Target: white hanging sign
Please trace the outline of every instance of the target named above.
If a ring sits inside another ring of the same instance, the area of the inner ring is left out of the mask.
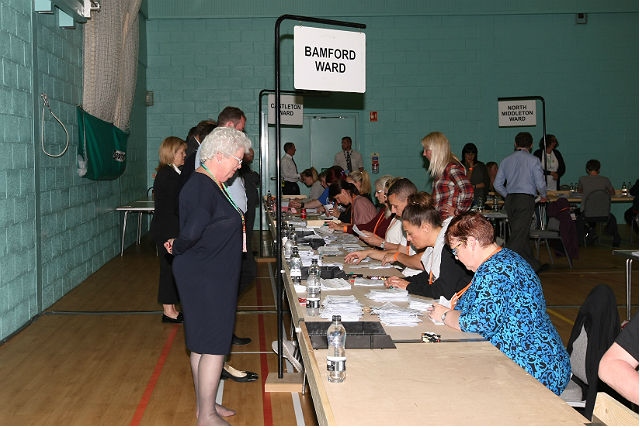
[[[280,94],[280,121],[281,125],[297,125],[302,126],[304,121],[303,112],[303,96],[297,95],[284,95]],[[275,94],[268,94],[268,124],[275,124]]]
[[[360,32],[346,31],[299,26],[294,26],[294,88],[299,89],[365,93],[366,87],[366,39],[365,34]]]
[[[498,123],[499,127],[509,127],[532,126],[536,126],[536,101],[527,99],[525,100],[520,100],[498,101]]]

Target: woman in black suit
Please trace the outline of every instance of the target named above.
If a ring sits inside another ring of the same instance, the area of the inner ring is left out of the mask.
[[[158,290],[158,302],[163,305],[162,323],[183,323],[183,314],[177,310],[176,305],[179,301],[178,292],[172,270],[173,255],[168,254],[164,246],[164,242],[173,237],[177,236],[179,232],[179,212],[178,197],[181,186],[181,168],[185,162],[187,143],[181,139],[173,136],[164,139],[159,149],[159,163],[154,183],[154,214],[151,224],[151,233],[157,246],[160,257],[160,270]]]

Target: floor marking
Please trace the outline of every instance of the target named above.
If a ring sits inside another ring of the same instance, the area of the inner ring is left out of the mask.
[[[141,420],[148,405],[167,358],[172,346],[178,331],[178,329],[182,327],[181,325],[175,325],[170,332],[164,345],[146,388],[142,396],[131,421],[129,424],[135,426],[140,425]]]
[[[565,317],[557,312],[547,308],[547,312],[555,317],[556,317],[569,324],[573,325],[574,323],[575,322]]]
[[[270,393],[265,392],[266,379],[269,371],[266,353],[261,353],[260,360],[262,382],[263,406],[263,425],[268,426],[273,426],[273,413]],[[265,338],[264,314],[258,314],[259,332],[259,348],[262,352],[266,349]],[[260,306],[262,303],[262,289],[261,291],[262,282],[260,279],[256,279],[256,294],[257,302]]]

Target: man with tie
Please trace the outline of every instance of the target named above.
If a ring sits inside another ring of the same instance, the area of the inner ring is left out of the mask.
[[[300,195],[300,190],[297,182],[301,179],[297,169],[297,166],[293,158],[295,154],[296,150],[295,144],[291,142],[286,142],[283,148],[285,153],[281,160],[281,176],[283,181],[282,186],[282,194],[287,195]]]
[[[342,144],[342,151],[337,153],[334,158],[334,165],[339,165],[348,173],[355,171],[364,171],[364,166],[362,157],[360,153],[352,149],[352,139],[348,135],[342,138],[341,146]]]

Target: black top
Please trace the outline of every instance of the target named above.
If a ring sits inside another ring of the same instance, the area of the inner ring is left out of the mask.
[[[453,255],[447,245],[444,245],[442,251],[440,269],[440,276],[431,284],[429,284],[429,272],[424,271],[414,276],[404,278],[410,282],[406,289],[409,293],[437,299],[442,296],[449,300],[454,294],[462,289],[471,281],[473,274],[464,267]]]

